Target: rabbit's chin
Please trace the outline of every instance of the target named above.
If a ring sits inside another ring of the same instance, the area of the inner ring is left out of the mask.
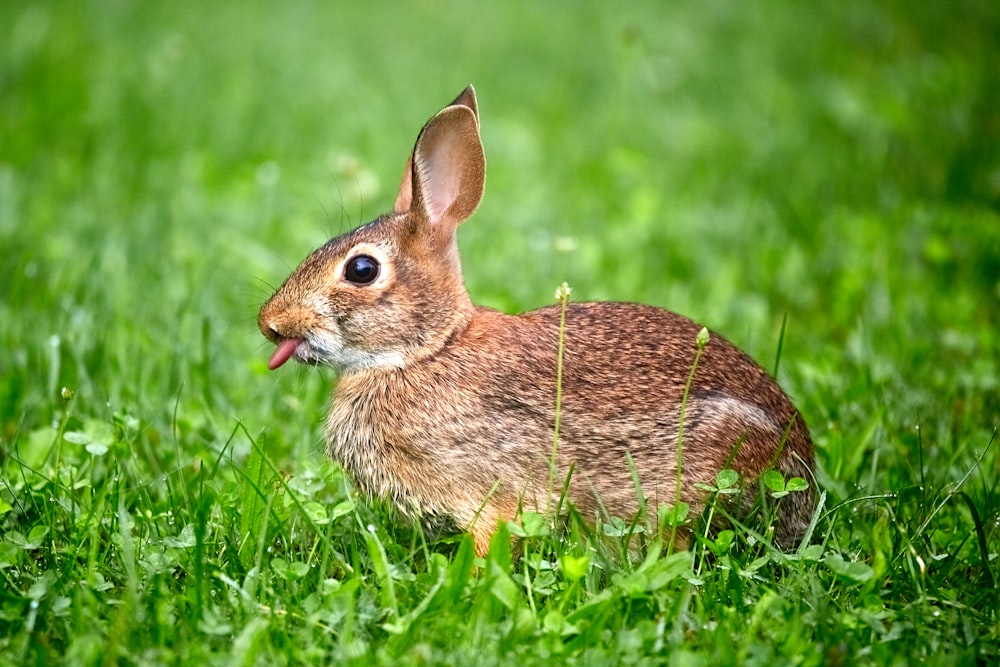
[[[345,373],[362,370],[404,368],[404,359],[402,354],[397,352],[370,352],[346,348],[341,350],[332,358],[325,358],[319,362],[337,369],[341,373]]]
[[[304,338],[292,338],[281,340],[268,363],[268,369],[275,370],[292,358],[304,364],[328,366],[341,373],[370,369],[399,368],[404,367],[404,357],[400,352],[370,351],[353,348],[327,338],[308,335]]]

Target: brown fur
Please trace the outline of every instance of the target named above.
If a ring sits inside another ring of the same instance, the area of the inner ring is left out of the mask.
[[[424,127],[405,169],[395,212],[330,242],[308,257],[263,307],[258,320],[262,333],[275,343],[301,338],[295,357],[302,361],[334,365],[341,373],[327,423],[329,451],[369,494],[389,498],[407,514],[451,519],[474,535],[477,553],[484,554],[499,521],[514,519],[520,508],[551,513],[570,469],[569,499],[584,516],[633,516],[639,507],[628,456],[651,504],[676,500],[677,446],[683,390],[695,358],[699,325],[679,315],[649,306],[619,303],[575,303],[566,310],[560,435],[554,469],[552,465],[560,307],[551,307],[515,316],[473,306],[464,287],[455,239],[456,227],[473,213],[482,195],[485,171],[474,92],[469,88]],[[718,471],[729,464],[749,484],[771,467],[812,481],[813,451],[808,429],[787,396],[757,363],[715,334],[705,348],[690,389],[684,424],[681,497],[699,512],[706,495],[694,485],[713,482]],[[787,495],[780,506],[776,536],[779,543],[791,547],[803,534],[813,508],[812,491]],[[382,264],[377,282],[364,286],[352,284],[344,277],[345,262],[360,253],[374,257]]]

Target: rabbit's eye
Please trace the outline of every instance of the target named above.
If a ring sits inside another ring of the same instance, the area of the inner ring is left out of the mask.
[[[367,255],[359,255],[352,258],[346,263],[345,272],[345,277],[347,281],[357,285],[368,285],[375,281],[379,274],[379,264],[377,260]]]

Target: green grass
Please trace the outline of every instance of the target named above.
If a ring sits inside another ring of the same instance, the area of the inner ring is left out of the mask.
[[[996,2],[640,2],[379,4],[109,2],[5,2],[0,5],[0,659],[2,664],[626,664],[993,664],[1000,660],[1000,443],[993,441],[1000,416],[1000,15]],[[552,302],[553,288],[567,280],[577,300],[641,300],[685,313],[722,332],[770,368],[781,348],[778,376],[803,411],[815,438],[825,502],[810,549],[780,557],[738,530],[685,552],[628,559],[575,524],[558,540],[541,520],[525,520],[523,555],[514,560],[502,535],[487,560],[476,562],[467,539],[428,536],[357,496],[339,469],[323,456],[321,423],[332,377],[312,368],[265,371],[269,347],[255,329],[256,308],[309,249],[390,207],[403,162],[421,123],[471,81],[478,87],[489,170],[486,200],[460,236],[468,286],[476,301],[513,312]]]

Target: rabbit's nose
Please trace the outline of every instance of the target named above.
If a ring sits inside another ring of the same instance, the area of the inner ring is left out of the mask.
[[[267,338],[273,342],[278,342],[284,337],[275,324],[270,322],[261,327],[262,331],[266,338]]]

